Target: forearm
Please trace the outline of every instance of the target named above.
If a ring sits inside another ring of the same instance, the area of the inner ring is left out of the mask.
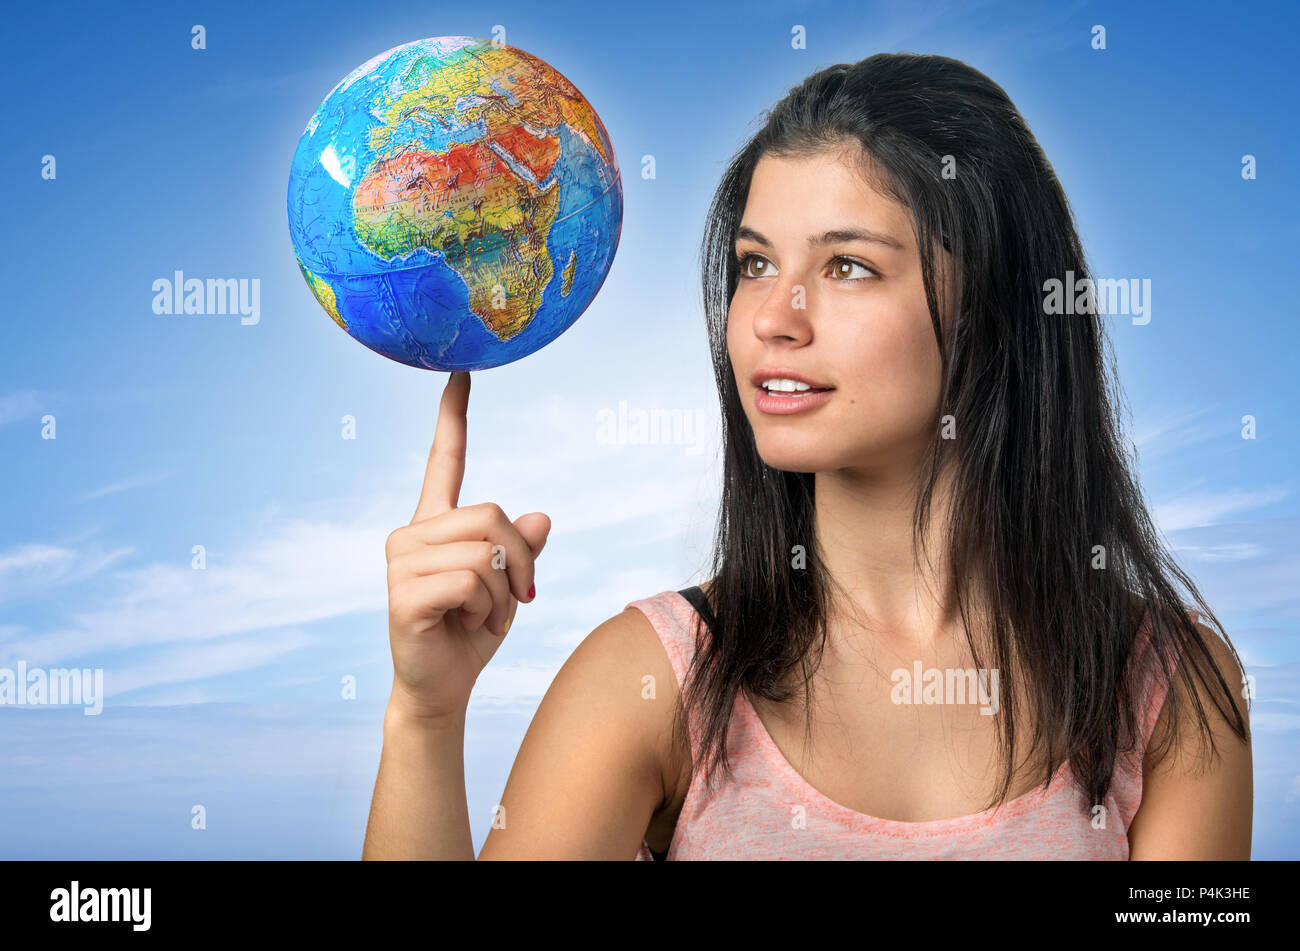
[[[464,721],[430,723],[394,711],[391,704],[385,715],[382,752],[362,854],[363,860],[397,859],[474,860],[464,778]]]

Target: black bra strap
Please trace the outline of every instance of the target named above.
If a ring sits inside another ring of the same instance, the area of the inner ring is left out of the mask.
[[[712,631],[716,626],[716,619],[700,586],[696,585],[678,591],[682,596],[691,603],[703,620],[708,628]]]

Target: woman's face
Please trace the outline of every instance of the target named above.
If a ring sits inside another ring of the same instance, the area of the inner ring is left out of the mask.
[[[934,432],[941,381],[940,356],[925,298],[920,262],[908,209],[868,186],[848,151],[836,150],[798,158],[762,157],[754,171],[735,249],[741,261],[739,282],[729,308],[727,342],[737,386],[762,459],[772,467],[786,471],[819,472],[850,468],[878,471],[916,464]],[[828,392],[805,395],[769,395],[750,378],[770,370],[778,377],[795,374]]]

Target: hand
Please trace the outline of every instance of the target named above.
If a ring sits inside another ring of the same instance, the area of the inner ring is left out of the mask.
[[[433,720],[463,719],[473,685],[502,642],[519,602],[534,600],[535,559],[546,543],[551,520],[542,513],[528,513],[512,523],[495,502],[458,508],[466,455],[466,411],[470,387],[468,372],[453,372],[444,390],[419,502],[412,521],[390,533],[387,542],[389,633],[395,678],[389,708],[406,715]]]

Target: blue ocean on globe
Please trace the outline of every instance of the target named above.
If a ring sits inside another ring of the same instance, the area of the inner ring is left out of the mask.
[[[477,370],[508,364],[538,350],[566,331],[591,304],[612,265],[621,232],[623,197],[618,166],[606,128],[582,94],[553,67],[522,50],[469,36],[419,40],[378,55],[349,74],[317,108],[301,137],[291,164],[287,203],[290,235],[301,273],[320,305],[338,326],[367,347],[403,364],[433,370]]]

